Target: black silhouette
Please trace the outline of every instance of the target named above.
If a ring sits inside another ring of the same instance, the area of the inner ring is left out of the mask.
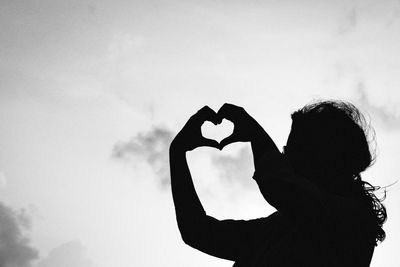
[[[207,254],[234,261],[236,267],[269,266],[369,266],[375,246],[386,238],[382,226],[386,219],[386,209],[373,193],[376,188],[361,179],[360,173],[370,166],[374,161],[367,139],[367,125],[363,116],[352,104],[339,101],[324,101],[308,105],[292,114],[292,126],[283,154],[279,151],[273,141],[260,125],[243,108],[230,104],[224,104],[217,114],[206,106],[193,115],[171,143],[170,150],[170,165],[172,190],[178,226],[185,243]],[[268,217],[249,220],[218,220],[206,214],[196,193],[184,153],[201,146],[208,146],[220,149],[233,142],[247,142],[251,142],[254,158],[255,172],[253,177],[266,201],[278,210]],[[219,143],[205,138],[201,134],[200,126],[207,120],[217,124],[225,118],[235,123],[233,134]]]

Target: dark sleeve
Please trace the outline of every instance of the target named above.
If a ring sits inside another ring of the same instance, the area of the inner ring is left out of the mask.
[[[271,225],[263,223],[263,219],[259,219],[247,221],[241,220],[218,220],[206,214],[195,190],[187,162],[185,153],[174,149],[171,145],[170,154],[171,180],[171,186],[177,222],[183,241],[187,244],[199,250],[214,256],[230,260],[236,261],[242,248],[257,236],[253,236],[261,231],[257,230],[263,225]],[[269,223],[271,215],[266,219]]]
[[[184,239],[185,243],[196,249],[213,256],[233,261],[237,261],[240,256],[248,250],[251,249],[253,243],[257,243],[257,239],[261,238],[263,234],[267,234],[270,228],[273,228],[274,224],[274,216],[250,220],[234,220],[230,219],[226,220],[219,220],[208,215],[198,220],[195,229],[190,230],[190,236],[186,236]]]
[[[307,179],[294,173],[289,163],[283,154],[271,151],[266,153],[260,158],[255,172],[253,177],[257,183],[262,194],[269,204],[274,207],[283,214],[298,218],[311,219],[316,219],[322,214],[327,218],[329,218],[339,224],[349,224],[350,221],[359,223],[361,217],[369,214],[369,209],[361,199],[346,197],[324,191]],[[322,180],[327,177],[321,177]]]
[[[278,152],[271,151],[264,154],[259,160],[253,177],[257,183],[262,194],[268,203],[284,214],[291,215],[300,215],[300,216],[317,214],[322,208],[325,203],[326,195],[308,180],[302,177],[295,175],[285,156]]]

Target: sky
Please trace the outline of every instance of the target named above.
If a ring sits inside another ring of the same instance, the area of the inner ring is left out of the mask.
[[[225,102],[243,106],[266,130],[280,148],[284,145],[290,129],[290,113],[316,99],[340,99],[352,102],[366,115],[375,130],[377,161],[361,176],[374,185],[387,186],[399,180],[400,125],[400,1],[343,0],[227,1],[154,1],[104,1],[2,0],[0,4],[0,240],[0,267],[35,267],[232,266],[232,262],[211,257],[189,247],[182,242],[176,223],[169,183],[168,160],[168,144],[191,115],[206,104],[216,111]],[[218,218],[250,219],[266,216],[275,211],[262,197],[251,178],[253,172],[251,151],[248,144],[231,144],[221,152],[208,148],[200,148],[188,154],[188,161],[199,196],[208,214]],[[400,242],[399,183],[388,187],[385,203],[388,211],[388,220],[384,226],[388,238],[376,248],[371,266],[398,266],[397,253]],[[217,139],[227,135],[233,128],[228,122],[220,130],[204,124],[203,134]]]

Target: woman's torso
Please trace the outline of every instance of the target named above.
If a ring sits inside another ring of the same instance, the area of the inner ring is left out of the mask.
[[[260,224],[265,224],[265,231],[257,231],[252,237],[252,242],[247,247],[243,248],[241,255],[233,267],[270,266],[274,267],[282,266],[369,266],[373,251],[375,242],[374,235],[371,234],[371,224],[367,213],[364,214],[356,212],[349,218],[340,218],[340,213],[337,218],[331,216],[330,212],[324,213],[312,220],[305,218],[294,219],[286,216],[278,212],[276,212],[267,218],[260,218]]]

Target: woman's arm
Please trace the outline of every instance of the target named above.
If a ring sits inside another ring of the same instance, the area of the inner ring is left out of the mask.
[[[177,221],[180,232],[185,243],[192,243],[197,221],[201,220],[206,214],[195,190],[191,175],[188,166],[186,158],[186,152],[172,143],[169,151],[170,161],[171,186]]]
[[[321,201],[321,193],[314,185],[304,178],[296,176],[285,158],[280,152],[271,138],[265,130],[243,108],[230,104],[225,104],[218,112],[221,116],[230,120],[234,123],[235,127],[232,135],[221,142],[223,146],[233,142],[250,141],[253,152],[255,171],[254,177],[262,194],[269,204],[275,207],[279,211],[291,215],[313,213],[315,209],[319,208]]]
[[[186,157],[186,152],[194,149],[200,146],[209,146],[219,148],[219,144],[215,141],[209,140],[202,137],[200,127],[206,119],[217,123],[221,122],[216,113],[207,107],[203,107],[199,112],[192,116],[171,144],[169,153],[170,161],[171,186],[177,221],[182,238],[185,243],[201,251],[214,256],[230,260],[236,260],[241,245],[245,243],[244,239],[248,236],[250,236],[248,231],[252,228],[247,226],[260,225],[257,220],[251,223],[244,221],[225,220],[221,221],[207,215],[202,206],[195,189],[187,162]]]
[[[260,125],[256,135],[252,138],[251,143],[253,154],[255,168],[255,172],[253,177],[256,181],[262,194],[267,201],[279,211],[292,215],[297,213],[304,215],[310,212],[314,212],[321,204],[321,193],[314,184],[303,177],[295,175],[285,156],[280,153],[270,137]]]
[[[204,107],[191,117],[182,129],[177,135],[172,142],[169,150],[170,162],[171,187],[178,225],[184,242],[190,242],[192,238],[196,222],[205,216],[206,214],[199,199],[195,190],[194,186],[186,158],[186,152],[201,146],[208,146],[218,148],[218,142],[204,138],[201,133],[201,126],[206,120],[213,121],[215,125],[218,123],[216,113],[208,107]]]
[[[185,153],[171,144],[170,153],[171,177],[171,184],[177,222],[183,241],[188,245],[203,252],[213,256],[229,260],[236,261],[241,253],[243,253],[243,247],[247,247],[254,237],[254,233],[265,224],[262,219],[249,221],[239,220],[218,220],[206,214],[195,190],[187,163]]]

